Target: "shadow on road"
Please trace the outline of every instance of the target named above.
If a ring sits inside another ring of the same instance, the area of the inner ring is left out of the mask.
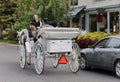
[[[108,76],[115,77],[115,73],[112,71],[101,69],[96,68],[92,69],[88,69],[87,72],[89,72],[102,75]]]

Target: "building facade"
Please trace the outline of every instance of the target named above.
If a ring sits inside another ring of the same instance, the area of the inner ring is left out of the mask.
[[[79,21],[80,19],[79,23],[81,26],[85,26],[85,28],[86,30],[91,32],[98,31],[98,32],[100,31],[104,31],[108,33],[114,32],[116,33],[120,32],[120,0],[78,0],[78,5],[75,5],[76,8],[80,7],[84,7],[82,6],[86,7],[84,9],[84,14],[80,15],[79,16]],[[84,20],[85,20],[85,22],[81,22]]]

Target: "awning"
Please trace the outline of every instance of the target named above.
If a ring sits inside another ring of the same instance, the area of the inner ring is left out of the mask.
[[[86,7],[81,6],[83,7],[78,7],[74,9],[74,10],[69,12],[70,15],[74,17],[75,16],[85,8]]]
[[[101,11],[103,12],[107,10],[108,8],[108,10],[111,9],[118,8],[119,9],[120,8],[120,4],[116,4],[114,5],[102,6],[98,7],[88,8],[85,9],[86,12],[95,11],[97,10],[98,12]]]

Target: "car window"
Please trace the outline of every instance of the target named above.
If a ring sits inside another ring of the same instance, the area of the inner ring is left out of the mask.
[[[105,38],[107,39],[104,39],[99,42],[95,45],[95,48],[106,48],[106,46],[109,40],[109,38]]]
[[[120,39],[114,38],[112,38],[107,46],[107,48],[120,48]]]

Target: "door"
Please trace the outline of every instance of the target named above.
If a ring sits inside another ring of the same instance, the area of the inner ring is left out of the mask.
[[[94,46],[94,51],[93,49],[94,53],[92,56],[92,60],[91,60],[93,65],[100,66],[104,65],[103,64],[103,56],[106,46],[108,43],[110,39],[108,38],[106,38],[100,41]]]
[[[119,55],[120,51],[120,39],[114,37],[112,38],[111,39],[106,48],[103,55],[103,65],[106,67],[111,67],[118,53]]]

